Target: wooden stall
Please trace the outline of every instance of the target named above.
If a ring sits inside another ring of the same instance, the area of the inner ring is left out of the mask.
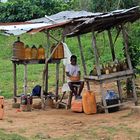
[[[140,18],[140,14],[139,7],[133,7],[133,8],[115,11],[99,16],[95,17],[92,18],[75,27],[74,29],[71,33],[67,34],[68,37],[72,37],[77,36],[79,44],[84,71],[85,77],[84,75],[85,82],[86,80],[88,87],[87,85],[88,91],[90,88],[88,83],[89,81],[98,82],[100,86],[100,92],[102,96],[103,104],[103,108],[105,108],[105,112],[108,113],[108,108],[110,108],[124,104],[124,103],[121,97],[122,93],[121,82],[121,80],[128,79],[128,78],[132,79],[133,101],[137,106],[137,96],[135,88],[134,75],[134,71],[132,67],[131,60],[128,51],[129,47],[128,40],[128,33],[126,29],[126,23],[130,22],[134,22],[136,20]],[[111,30],[115,28],[119,29],[118,33],[117,31],[116,39],[121,32],[122,34],[122,38],[123,38],[126,57],[126,61],[129,67],[125,70],[119,71],[112,73],[106,74],[102,74],[100,64],[99,57],[97,51],[97,45],[95,33],[99,33],[105,31],[107,31],[110,44],[110,47],[112,56],[112,60],[113,62],[116,58],[114,47],[114,43],[112,37],[112,35]],[[88,33],[91,32],[92,34],[92,47],[94,51],[95,64],[97,72],[97,76],[91,76],[87,75],[87,73],[83,52],[80,37],[83,34]],[[120,101],[120,103],[114,105],[110,105],[108,107],[105,98],[105,92],[103,88],[103,84],[109,82],[114,82],[115,80],[117,84]]]
[[[56,40],[56,38],[51,35],[49,31],[55,28],[62,28],[62,38],[58,41],[64,41],[66,36],[67,37],[74,37],[76,36],[78,40],[80,53],[83,67],[84,77],[85,81],[87,85],[87,90],[91,90],[90,89],[89,81],[97,82],[100,84],[100,88],[103,101],[103,108],[105,108],[105,112],[108,112],[108,108],[109,108],[123,104],[123,100],[121,100],[122,89],[121,88],[121,80],[130,78],[131,80],[132,78],[133,90],[133,94],[135,105],[137,105],[137,97],[135,89],[134,76],[134,71],[132,67],[131,60],[128,51],[129,46],[128,45],[128,34],[125,27],[126,23],[131,22],[133,22],[140,18],[140,11],[138,6],[128,9],[118,10],[107,13],[98,13],[93,15],[80,17],[78,18],[74,18],[61,23],[57,23],[52,25],[30,30],[28,33],[43,32],[45,32],[47,36],[47,44],[48,42],[47,50],[51,49],[50,48],[50,38],[52,38]],[[112,32],[111,32],[113,28],[115,28],[119,29],[116,36],[116,39],[121,32],[123,37],[126,56],[127,64],[128,64],[128,68],[127,70],[119,71],[114,73],[106,74],[102,74],[100,67],[99,57],[97,52],[97,48],[96,39],[95,33],[99,33],[105,31],[107,31],[110,44],[109,43],[110,46],[112,57],[113,62],[116,58],[114,47],[114,43],[112,37]],[[27,64],[38,64],[42,63],[45,64],[44,70],[45,74],[45,92],[48,93],[48,64],[51,63],[55,63],[56,65],[56,96],[58,96],[59,74],[59,67],[60,59],[56,62],[51,61],[51,56],[45,59],[44,62],[34,61],[22,61],[12,60],[14,68],[14,96],[16,96],[16,65],[19,64],[23,64],[25,68],[24,85],[24,90],[26,93],[26,88],[27,84],[26,83],[27,77],[26,72],[27,74]],[[95,76],[89,76],[87,72],[87,69],[83,52],[83,49],[81,40],[80,36],[83,34],[89,33],[90,31],[92,34],[91,42],[94,53],[96,69],[97,71],[97,75]],[[105,99],[105,93],[103,90],[103,84],[107,82],[111,82],[116,80],[121,103],[117,104],[118,105],[107,106]],[[42,94],[42,98],[43,100],[43,92]],[[41,102],[44,103],[44,100]]]

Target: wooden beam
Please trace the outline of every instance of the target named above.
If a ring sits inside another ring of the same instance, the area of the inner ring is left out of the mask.
[[[124,25],[122,25],[122,33],[124,41],[125,49],[126,56],[129,69],[132,70],[133,68],[132,67],[131,60],[129,54],[128,47],[129,49],[128,42],[128,36],[125,29]]]
[[[56,102],[58,99],[58,95],[59,83],[59,63],[56,63],[56,94],[55,92],[56,98]]]
[[[47,52],[47,58],[49,56],[50,48],[50,39],[49,34],[49,30],[46,31],[48,32],[45,32],[47,36],[47,50],[46,48]]]
[[[84,75],[87,75],[87,71],[85,63],[85,61],[83,53],[83,48],[81,44],[80,36],[77,36],[78,40],[79,46],[81,57],[83,67],[84,71]],[[90,86],[88,81],[86,81],[88,91],[89,89],[90,91]]]
[[[24,64],[24,94],[28,95],[27,94],[27,64]]]
[[[13,76],[14,88],[14,99],[17,95],[17,82],[16,69],[16,63],[13,63],[13,74],[14,78]],[[16,102],[15,99],[14,101]]]
[[[102,96],[103,105],[105,109],[105,113],[108,113],[107,104],[105,98],[105,94],[103,86],[103,84],[104,83],[100,82],[100,92]]]
[[[132,85],[133,89],[132,87],[134,99],[135,105],[138,105],[138,100],[136,92],[135,83],[134,78],[132,78]]]
[[[65,83],[65,66],[63,64],[63,73],[62,75],[63,77],[62,76],[63,84]],[[65,37],[62,32],[62,41],[65,42]]]
[[[116,57],[115,56],[114,46],[112,38],[111,32],[112,31],[108,30],[108,34],[110,45],[112,57],[113,61],[114,61]]]

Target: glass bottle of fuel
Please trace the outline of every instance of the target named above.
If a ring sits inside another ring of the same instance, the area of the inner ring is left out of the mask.
[[[43,45],[39,45],[38,52],[38,59],[45,59],[45,49],[41,46]]]
[[[17,42],[16,40],[13,44],[13,57],[11,58],[16,59],[22,59],[20,60],[24,59],[25,52],[24,47],[24,43],[20,41],[20,37],[17,37]]]
[[[31,59],[37,59],[38,57],[38,51],[35,45],[33,45],[31,49]]]
[[[31,59],[31,49],[27,44],[25,47],[25,59]]]

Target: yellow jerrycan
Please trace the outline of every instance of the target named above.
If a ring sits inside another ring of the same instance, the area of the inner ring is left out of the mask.
[[[41,46],[43,45],[39,45],[38,52],[38,59],[45,59],[45,49]]]
[[[28,59],[26,60],[31,59],[31,49],[27,44],[25,47],[25,59]]]
[[[4,97],[2,96],[0,96],[0,120],[3,119],[4,113]]]
[[[88,90],[89,91],[85,91],[83,94],[82,100],[84,113],[87,114],[92,114],[97,113],[97,109],[95,95],[93,92]]]
[[[13,57],[11,58],[16,59],[23,60],[24,58],[25,52],[24,47],[24,43],[20,41],[20,37],[17,37],[17,42],[16,40],[13,44]]]

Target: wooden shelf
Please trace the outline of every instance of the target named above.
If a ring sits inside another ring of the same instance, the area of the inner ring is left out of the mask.
[[[11,59],[12,62],[16,64],[45,64],[45,59],[39,59],[41,60],[37,59],[31,59],[25,60],[15,59]],[[48,63],[60,63],[60,60],[62,59],[50,59]]]
[[[112,81],[126,79],[132,77],[134,75],[134,71],[132,70],[124,70],[126,71],[121,71],[113,73],[100,75],[98,76],[84,76],[84,79],[88,81],[94,81],[98,82],[105,81],[110,81],[114,80]]]

